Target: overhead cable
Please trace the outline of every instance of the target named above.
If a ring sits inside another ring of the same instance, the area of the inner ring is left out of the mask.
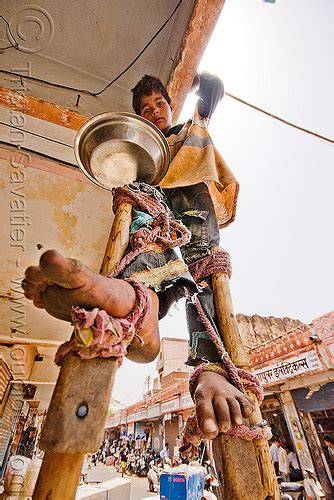
[[[95,92],[85,89],[80,89],[73,87],[52,82],[38,78],[27,76],[23,76],[29,80],[59,88],[70,90],[84,94],[87,94],[95,97],[100,95],[103,93],[112,85],[118,80],[132,67],[148,48],[173,17],[179,8],[183,0],[179,0],[178,4],[176,6],[170,15],[166,20],[155,33],[129,65],[102,89],[99,91]],[[2,69],[0,69],[0,72],[22,78],[22,74],[20,74]],[[18,45],[12,45],[14,46],[7,47],[1,50],[9,48],[14,48],[18,49]],[[8,22],[1,16],[7,24],[9,26]]]
[[[334,144],[334,140],[324,136],[305,128],[290,122],[280,117],[262,109],[261,108],[250,103],[226,91],[225,94],[233,99],[254,109],[266,115],[283,123],[306,133],[314,136],[318,138],[331,144]]]

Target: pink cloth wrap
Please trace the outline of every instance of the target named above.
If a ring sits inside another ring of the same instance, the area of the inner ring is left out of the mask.
[[[197,297],[195,297],[194,302],[198,312],[210,337],[215,344],[221,356],[221,363],[203,363],[195,369],[190,379],[189,386],[190,393],[193,399],[196,387],[196,382],[199,375],[205,371],[212,371],[224,377],[238,389],[245,394],[247,388],[251,390],[256,396],[260,404],[263,399],[263,389],[255,376],[248,372],[239,368],[235,367],[225,349],[222,341],[208,320]],[[182,437],[182,445],[180,448],[181,455],[187,456],[192,459],[198,456],[198,447],[203,438],[200,431],[196,417],[195,410],[184,427]],[[270,439],[271,435],[271,429],[266,426],[266,422],[264,421],[251,428],[244,424],[236,426],[232,426],[225,434],[247,440],[260,439]]]
[[[223,249],[219,247],[214,247],[208,250],[208,255],[202,259],[199,260],[189,265],[189,270],[193,277],[196,282],[203,278],[211,275],[215,273],[225,273],[230,279],[232,274],[232,267],[230,255]]]
[[[179,221],[171,218],[169,213],[165,206],[156,199],[146,193],[138,191],[133,191],[126,186],[114,189],[113,209],[115,213],[118,206],[123,203],[128,203],[138,208],[154,218],[151,229],[143,228],[136,231],[131,240],[132,250],[123,257],[120,262],[109,275],[115,277],[119,275],[136,257],[149,249],[149,244],[155,243],[163,249],[173,248],[184,245],[190,241],[191,234],[187,227]]]
[[[150,310],[151,302],[148,292],[145,286],[139,282],[131,279],[125,279],[134,289],[136,293],[136,302],[131,312],[124,318],[114,318],[105,311],[95,308],[90,311],[77,307],[72,307],[72,319],[74,327],[73,335],[71,340],[61,345],[58,350],[55,357],[55,361],[57,365],[61,364],[64,358],[69,352],[73,352],[77,354],[83,359],[91,359],[97,357],[117,357],[120,363],[127,351],[127,348],[135,336],[143,343],[143,341],[139,335],[143,322]]]
[[[182,445],[179,450],[182,456],[186,456],[191,459],[198,457],[198,447],[202,441],[203,437],[199,428],[195,410],[187,421],[182,434]],[[254,439],[271,439],[271,429],[267,426],[265,421],[262,422],[252,427],[242,424],[237,426],[233,426],[224,434],[250,441]],[[206,371],[211,371],[220,374],[225,378],[229,379],[228,369],[224,368],[223,364],[217,363],[203,363],[195,369],[190,379],[189,386],[190,393],[193,399],[196,387],[196,382],[199,375]],[[246,388],[251,389],[261,404],[263,398],[263,389],[254,375],[242,369],[236,369],[237,371],[242,390],[244,393]]]

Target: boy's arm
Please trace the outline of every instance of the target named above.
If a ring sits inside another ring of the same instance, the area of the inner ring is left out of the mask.
[[[207,72],[196,75],[192,86],[199,85],[199,87],[196,93],[199,97],[198,104],[198,112],[202,117],[210,119],[215,110],[218,103],[224,96],[224,86],[222,81],[218,77]]]

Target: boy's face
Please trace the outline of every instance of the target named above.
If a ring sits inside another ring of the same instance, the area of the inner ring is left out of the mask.
[[[166,132],[171,127],[172,123],[172,118],[174,110],[171,104],[169,104],[164,97],[160,93],[153,91],[151,95],[141,97],[140,111],[140,115],[148,120],[157,126],[162,132]]]

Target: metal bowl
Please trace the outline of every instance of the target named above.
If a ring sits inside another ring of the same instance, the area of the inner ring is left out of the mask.
[[[135,114],[123,112],[108,112],[96,116],[85,122],[76,135],[74,145],[74,152],[80,169],[92,182],[105,189],[109,190],[136,181],[153,185],[157,185],[166,174],[170,161],[169,145],[160,130],[153,124],[147,120]]]

